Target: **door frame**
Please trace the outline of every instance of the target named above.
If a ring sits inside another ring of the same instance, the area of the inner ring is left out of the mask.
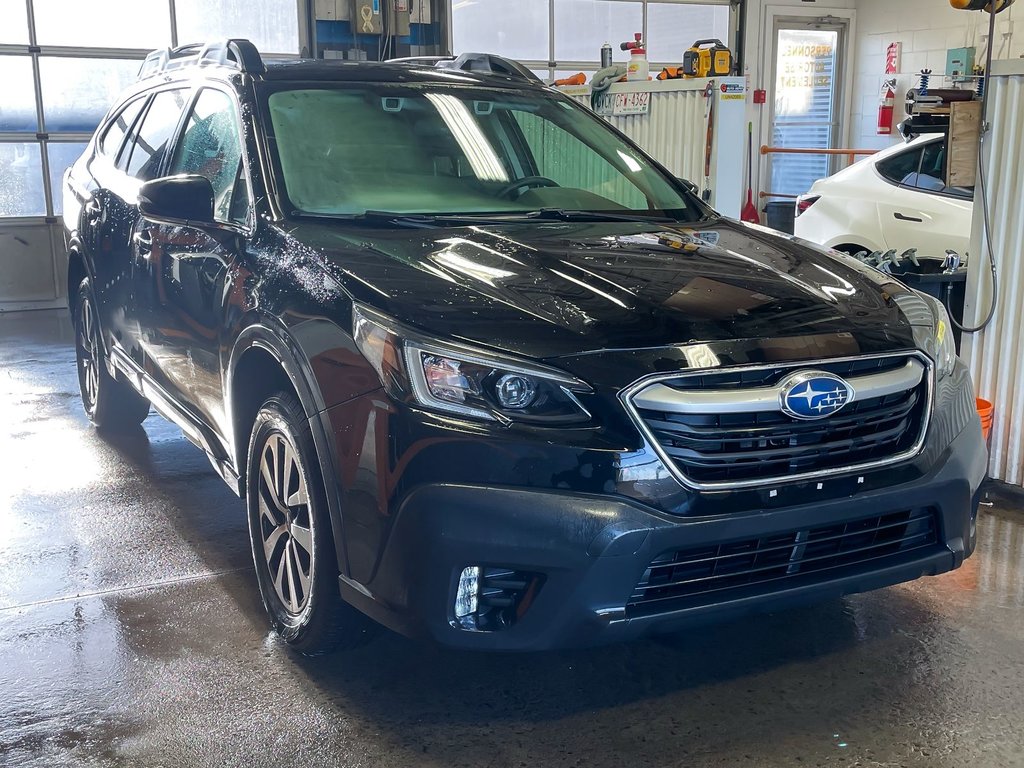
[[[763,7],[759,30],[760,69],[766,85],[770,84],[768,95],[770,101],[760,112],[757,123],[759,139],[755,148],[757,155],[757,191],[767,191],[770,183],[770,156],[760,154],[757,148],[764,144],[771,135],[771,123],[774,102],[776,43],[776,24],[786,19],[805,20],[809,22],[822,17],[830,16],[847,23],[845,50],[841,52],[839,87],[840,91],[840,106],[838,112],[838,121],[840,125],[838,140],[841,145],[846,146],[854,134],[850,122],[852,110],[856,57],[853,49],[856,38],[856,13],[855,9],[820,6],[809,7],[782,5],[767,5]],[[761,199],[756,202],[761,208]]]

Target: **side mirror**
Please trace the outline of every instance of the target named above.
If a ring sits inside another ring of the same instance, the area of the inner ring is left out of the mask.
[[[679,177],[678,176],[677,180],[694,195],[699,196],[699,189],[697,185],[690,180]]]
[[[211,182],[205,177],[198,175],[178,175],[155,179],[143,184],[139,190],[138,199],[140,213],[147,218],[155,221],[174,224],[211,225],[216,223],[214,219],[214,193]]]

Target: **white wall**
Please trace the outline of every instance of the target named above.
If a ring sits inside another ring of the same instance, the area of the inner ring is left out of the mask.
[[[947,48],[975,46],[977,63],[984,64],[985,48],[988,31],[988,15],[983,13],[953,10],[945,0],[856,0],[857,32],[852,52],[855,76],[850,138],[855,148],[884,148],[900,140],[895,125],[905,117],[903,104],[906,90],[918,85],[917,72],[927,67],[939,74],[944,74]],[[876,126],[879,92],[884,75],[886,48],[890,42],[902,42],[902,57],[898,82],[893,135],[889,137],[876,135]],[[1024,52],[1024,34],[1011,35],[1014,11],[1019,9],[1013,6],[997,16],[995,59],[1015,57]],[[932,87],[951,87],[933,75]]]

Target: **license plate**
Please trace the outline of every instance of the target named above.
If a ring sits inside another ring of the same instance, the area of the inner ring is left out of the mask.
[[[597,114],[615,116],[649,114],[651,92],[633,92],[629,93],[603,94],[597,104]]]

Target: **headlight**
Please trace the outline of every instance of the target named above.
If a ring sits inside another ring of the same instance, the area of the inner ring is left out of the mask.
[[[401,327],[389,318],[369,308],[355,305],[353,309],[354,338],[361,352],[374,367],[391,394],[428,409],[507,424],[515,421],[539,424],[564,424],[590,421],[591,416],[574,394],[592,391],[585,383],[556,369],[528,362],[504,358],[485,351],[425,338],[413,331]]]
[[[923,296],[928,302],[934,317],[934,322],[931,331],[924,344],[926,353],[935,361],[937,378],[941,379],[953,372],[957,359],[953,329],[948,313],[942,302],[932,297]]]

